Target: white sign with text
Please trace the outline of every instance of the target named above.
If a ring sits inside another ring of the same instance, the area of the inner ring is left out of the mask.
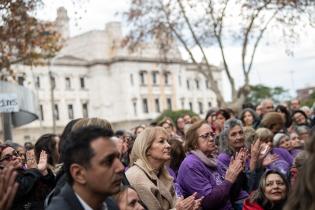
[[[19,111],[18,101],[17,98],[17,94],[13,93],[1,93],[0,96],[0,113],[4,113],[17,112]]]

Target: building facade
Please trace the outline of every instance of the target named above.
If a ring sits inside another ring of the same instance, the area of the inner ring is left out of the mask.
[[[167,61],[163,58],[154,43],[145,43],[135,51],[131,52],[120,44],[123,39],[121,24],[117,21],[106,24],[105,30],[96,30],[87,32],[78,36],[68,38],[61,52],[45,66],[32,67],[26,66],[17,66],[18,73],[23,76],[19,82],[35,91],[39,101],[38,110],[39,120],[14,130],[14,140],[21,143],[28,141],[35,141],[41,134],[53,132],[54,122],[57,133],[60,133],[68,122],[73,119],[85,117],[97,117],[104,118],[113,123],[115,128],[131,128],[142,122],[148,122],[158,116],[163,110],[170,109],[174,110],[183,109],[189,109],[202,115],[211,107],[216,105],[216,95],[210,90],[211,85],[204,76],[196,71],[196,66],[182,59],[178,46],[174,45],[171,52],[167,54]],[[69,20],[64,9],[59,9],[57,20],[67,25]],[[214,78],[222,85],[222,71],[214,66]],[[68,29],[59,23],[59,27],[64,31],[64,35],[68,37]],[[53,121],[53,112],[55,117]]]

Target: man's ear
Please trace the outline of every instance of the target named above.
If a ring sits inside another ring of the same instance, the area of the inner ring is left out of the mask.
[[[84,184],[86,183],[86,169],[82,166],[78,164],[75,163],[70,166],[70,173],[74,181],[75,182],[76,182],[83,185]]]

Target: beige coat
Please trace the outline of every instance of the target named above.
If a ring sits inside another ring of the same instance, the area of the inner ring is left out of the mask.
[[[176,201],[176,197],[173,185],[173,179],[166,170],[158,177],[153,171],[151,172],[147,169],[143,161],[138,159],[132,167],[127,170],[126,174],[127,178],[131,185],[131,186],[135,188],[139,195],[141,199],[148,208],[150,210],[166,210],[174,208]]]

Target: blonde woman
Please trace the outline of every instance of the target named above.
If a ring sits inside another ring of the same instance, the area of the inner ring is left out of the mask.
[[[151,210],[165,210],[169,209],[184,210],[189,210],[198,209],[200,205],[201,199],[195,199],[195,194],[184,199],[182,198],[177,199],[173,185],[173,180],[165,167],[165,163],[170,159],[170,146],[168,142],[169,136],[166,130],[160,127],[149,127],[144,130],[136,139],[131,154],[131,167],[127,170],[126,175],[132,187],[136,190],[144,204]]]

